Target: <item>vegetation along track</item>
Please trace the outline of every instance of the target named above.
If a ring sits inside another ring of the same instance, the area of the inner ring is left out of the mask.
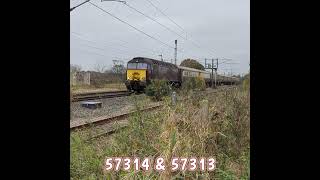
[[[116,130],[114,127],[112,127],[112,123],[116,121],[119,122],[121,121],[119,129],[120,128],[125,127],[127,123],[123,123],[123,119],[124,120],[129,116],[138,111],[136,110],[132,110],[125,112],[117,113],[107,116],[98,117],[90,119],[80,119],[73,121],[70,122],[70,131],[72,131],[86,128],[90,127],[94,127],[96,129],[102,129],[103,132],[98,133],[94,136],[98,136],[102,134],[108,134]],[[142,111],[150,111],[159,108],[163,106],[163,102],[158,102],[139,110]]]
[[[74,102],[79,101],[92,100],[104,98],[110,98],[123,96],[127,96],[131,94],[131,92],[127,91],[114,91],[110,92],[95,92],[85,93],[73,94],[72,97],[72,101]]]

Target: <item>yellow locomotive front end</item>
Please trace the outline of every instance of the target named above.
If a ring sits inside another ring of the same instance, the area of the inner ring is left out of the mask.
[[[128,62],[127,70],[126,75],[127,73],[127,78],[125,83],[128,90],[133,91],[140,91],[144,89],[146,87],[147,83],[147,69],[148,65],[146,63],[134,62]]]
[[[145,81],[146,79],[146,70],[136,69],[128,69],[127,72],[127,80],[130,81]]]

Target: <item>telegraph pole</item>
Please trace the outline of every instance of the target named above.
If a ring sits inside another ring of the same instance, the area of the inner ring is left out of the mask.
[[[175,40],[175,47],[174,52],[175,64],[176,66],[177,58],[177,40]]]
[[[217,57],[216,62],[215,75],[215,88],[216,86],[216,79],[217,75],[218,63],[218,59]],[[212,65],[214,63],[212,59]]]
[[[159,56],[161,57],[161,61],[163,61],[163,57],[161,53]]]
[[[218,86],[217,85],[216,80],[217,82],[216,76],[217,78],[218,61],[218,59],[213,59],[212,57],[211,62],[212,63],[207,63],[207,60],[211,60],[209,59],[205,59],[205,69],[211,69],[211,87],[213,87],[213,78],[214,72],[215,70],[214,83],[214,87]],[[216,64],[215,65],[214,60],[216,60]]]
[[[211,69],[212,67],[211,71],[212,69],[212,74],[211,78],[212,76],[211,81],[211,87],[213,87],[213,73],[214,67],[213,69],[214,65],[213,60],[212,58]],[[215,77],[215,83],[216,81],[216,75]],[[216,83],[215,84],[216,86]]]

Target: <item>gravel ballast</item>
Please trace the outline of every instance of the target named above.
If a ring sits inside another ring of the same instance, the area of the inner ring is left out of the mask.
[[[108,98],[104,99],[92,100],[102,102],[102,106],[101,108],[93,109],[86,108],[81,106],[81,102],[75,102],[71,103],[70,109],[71,113],[71,117],[70,120],[73,121],[80,118],[90,118],[104,116],[108,115],[115,112],[120,111],[133,110],[135,107],[135,102],[143,103],[147,103],[151,101],[143,94],[139,94],[141,95],[135,95],[120,97]]]

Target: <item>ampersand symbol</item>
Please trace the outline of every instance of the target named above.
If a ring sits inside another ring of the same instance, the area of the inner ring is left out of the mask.
[[[161,170],[165,171],[163,170],[165,170],[165,166],[163,165],[164,161],[164,159],[162,158],[157,158],[156,163],[157,163],[156,166],[156,170],[160,171]]]

